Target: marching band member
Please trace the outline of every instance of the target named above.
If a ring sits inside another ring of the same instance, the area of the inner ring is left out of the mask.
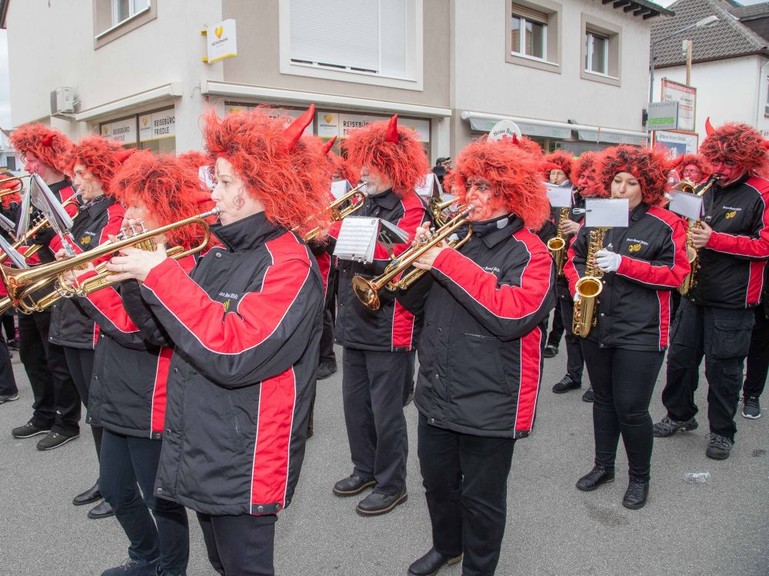
[[[432,527],[432,549],[408,567],[410,576],[433,576],[445,565],[463,561],[462,572],[465,576],[493,575],[496,569],[506,522],[507,483],[516,439],[528,436],[532,427],[541,376],[545,320],[554,304],[552,260],[543,242],[529,229],[537,229],[548,216],[549,206],[536,161],[510,142],[479,140],[466,147],[457,158],[456,180],[462,201],[470,207],[471,236],[468,242],[454,251],[441,243],[429,249],[413,265],[429,272],[407,291],[398,291],[398,300],[416,315],[424,314],[424,328],[419,343],[420,367],[414,402],[419,412],[418,453]],[[426,225],[417,229],[417,238],[431,236]],[[457,233],[465,237],[467,227]]]
[[[715,130],[708,125],[708,135],[700,147],[700,153],[710,163],[715,180],[703,196],[704,218],[700,226],[692,226],[690,232],[694,246],[700,251],[696,282],[690,296],[681,300],[668,359],[667,383],[661,397],[668,413],[654,428],[655,437],[668,437],[679,431],[693,430],[698,427],[694,394],[698,384],[699,365],[705,357],[705,372],[708,383],[708,415],[710,431],[706,456],[721,460],[729,457],[736,431],[735,416],[742,384],[744,360],[749,350],[755,307],[760,301],[764,270],[769,251],[769,182],[756,174],[767,167],[766,145],[758,131],[745,124],[728,123]]]
[[[291,502],[303,460],[310,403],[315,384],[324,293],[323,284],[316,262],[300,235],[318,225],[324,226],[330,180],[320,148],[298,140],[314,113],[313,107],[287,129],[282,118],[271,118],[263,111],[243,112],[221,119],[211,112],[205,128],[205,146],[215,167],[216,185],[211,196],[221,214],[212,231],[223,244],[206,253],[190,275],[159,246],[155,253],[129,248],[108,265],[118,280],[133,278],[142,282],[141,295],[175,347],[169,370],[166,426],[155,488],[156,497],[169,498],[196,511],[212,566],[222,575],[272,575],[276,515]]]
[[[560,230],[566,241],[565,251],[578,232],[584,217],[585,198],[607,196],[609,193],[597,179],[597,170],[599,159],[599,153],[587,151],[580,155],[572,164],[571,181],[576,183],[573,206],[569,211],[569,216],[560,224]],[[568,282],[565,276],[559,276],[556,281],[557,305],[560,309],[564,327],[567,357],[567,374],[551,388],[554,393],[560,394],[581,388],[584,362],[581,345],[581,338],[572,333],[573,309],[573,299],[570,292]],[[594,398],[592,386],[582,396],[583,401],[592,402]]]
[[[133,304],[135,315],[148,316],[152,313],[138,295],[138,284],[126,281],[119,288],[107,287],[80,298],[77,302],[99,326],[100,332],[94,360],[93,377],[89,392],[88,423],[103,428],[101,451],[99,485],[102,495],[111,506],[130,543],[128,560],[120,566],[104,571],[102,576],[116,576],[120,574],[179,576],[186,573],[189,549],[189,538],[186,509],[180,504],[156,496],[154,490],[164,426],[171,346],[159,333],[148,333],[133,321],[127,310]],[[198,214],[212,205],[199,180],[197,168],[191,169],[170,156],[158,157],[147,151],[141,151],[129,158],[111,181],[116,200],[126,207],[125,218],[131,224],[139,222],[149,231]],[[186,226],[174,230],[155,240],[188,250],[201,242],[202,226]],[[194,257],[190,255],[178,262],[187,274],[194,266]],[[87,271],[78,278],[80,284],[96,273]]]
[[[97,246],[119,231],[123,220],[124,207],[115,201],[111,181],[117,169],[132,151],[125,150],[119,143],[109,141],[97,136],[89,136],[73,146],[70,160],[74,177],[73,182],[79,193],[82,204],[73,221],[71,235],[75,243],[69,247],[76,252],[87,251]],[[84,406],[89,408],[89,389],[91,381],[97,332],[97,325],[73,301],[64,298],[52,306],[49,341],[63,347],[68,368]],[[99,500],[101,496],[97,481],[92,487],[76,497],[73,503],[79,505]],[[87,512],[90,519],[104,518],[113,515],[112,509],[105,500]],[[98,458],[101,453],[102,430],[100,426],[90,425]],[[55,237],[50,244],[52,248],[63,246],[63,240]],[[59,248],[56,255],[62,258],[65,254],[63,248]]]
[[[668,164],[668,168],[677,172],[681,177],[681,179],[692,183],[696,185],[707,179],[710,175],[712,170],[705,159],[701,155],[693,154],[683,154],[672,161]]]
[[[596,309],[597,324],[582,341],[582,350],[594,392],[593,418],[595,442],[595,467],[578,481],[576,488],[589,492],[614,479],[615,460],[618,441],[622,437],[628,457],[629,483],[622,503],[626,508],[637,509],[645,506],[648,496],[653,438],[651,417],[648,410],[653,390],[668,344],[671,292],[680,286],[689,269],[686,253],[686,235],[683,223],[678,216],[656,206],[666,190],[664,158],[652,150],[621,145],[603,152],[599,176],[604,187],[611,190],[612,198],[627,198],[630,210],[628,227],[607,229],[602,248],[595,253],[595,264],[603,274],[603,287]],[[589,247],[588,229],[583,226],[571,246],[565,271],[572,294],[578,280],[585,275]]]
[[[68,368],[63,348],[49,339],[51,311],[43,311],[26,315],[20,314],[18,318],[20,357],[30,382],[34,397],[32,418],[24,425],[14,428],[11,433],[14,438],[25,438],[46,434],[37,444],[39,450],[51,450],[79,437],[80,398]],[[47,184],[58,200],[63,202],[74,196],[75,190],[66,175],[72,144],[64,134],[39,124],[30,124],[14,130],[10,138],[11,145],[21,154],[27,172],[37,174]],[[49,227],[48,231],[39,233],[33,241],[47,246],[38,252],[41,262],[54,261],[53,252],[48,247],[54,235]]]
[[[403,411],[404,390],[412,386],[414,377],[415,339],[419,328],[415,318],[396,301],[391,293],[383,292],[381,309],[372,310],[363,305],[354,294],[352,280],[356,273],[370,279],[382,273],[390,260],[390,255],[383,245],[377,243],[372,264],[339,260],[337,321],[335,335],[337,342],[343,346],[343,397],[345,420],[353,467],[352,474],[334,484],[333,493],[341,498],[356,495],[372,485],[374,490],[356,506],[356,512],[365,516],[385,514],[407,499],[405,479],[408,447],[406,423]],[[355,215],[380,218],[395,224],[413,238],[417,226],[427,219],[426,210],[414,188],[429,170],[429,164],[415,131],[397,125],[397,114],[388,122],[376,122],[351,132],[344,143],[348,162],[356,169],[360,168],[360,179],[366,183],[365,204]],[[393,251],[396,256],[407,248],[408,244],[394,246]],[[338,224],[331,232],[333,238],[339,229]]]

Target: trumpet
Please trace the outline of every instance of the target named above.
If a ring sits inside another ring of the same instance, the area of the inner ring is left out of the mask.
[[[16,182],[15,187],[8,189],[0,190],[0,198],[7,195],[19,193],[23,188],[23,179],[27,176],[9,176],[11,177],[0,178],[0,186],[6,183],[11,182]]]
[[[448,209],[458,201],[457,197],[444,200],[442,197],[432,197],[429,202],[429,206],[428,207],[434,221],[439,228],[449,222],[453,216],[449,216],[448,218],[444,215],[444,211]]]
[[[378,293],[384,288],[393,291],[400,289],[407,289],[427,271],[420,269],[415,269],[399,279],[394,280],[399,276],[426,252],[438,244],[449,238],[458,230],[467,223],[472,207],[465,207],[459,214],[438,229],[431,239],[423,243],[410,247],[399,256],[391,261],[380,276],[370,280],[356,274],[352,280],[353,291],[360,301],[368,308],[372,310],[379,310],[381,303]],[[469,240],[472,232],[472,223],[464,237],[454,240],[449,240],[448,246],[457,249]]]
[[[686,296],[689,294],[696,284],[697,277],[698,257],[698,252],[693,244],[691,232],[692,228],[701,228],[702,224],[701,220],[697,220],[689,219],[689,226],[687,232],[687,256],[690,266],[690,271],[684,279],[678,291],[681,295]],[[696,194],[701,197],[709,190],[718,178],[716,175],[711,175],[701,190],[697,191]],[[679,186],[685,182],[691,186],[691,190],[686,189],[681,191],[694,192],[695,188],[694,184],[687,181],[682,181]]]
[[[328,208],[330,212],[331,220],[335,222],[340,221],[362,207],[364,202],[365,196],[362,190],[366,183],[361,183],[342,196],[331,203]],[[322,231],[322,227],[317,227],[312,229],[303,236],[304,242],[309,242],[316,239]]]
[[[198,252],[204,249],[210,237],[210,229],[205,219],[221,212],[217,207],[210,211],[194,216],[151,230],[118,240],[105,242],[89,251],[75,256],[27,269],[16,269],[0,264],[0,271],[6,284],[9,296],[14,303],[19,303],[24,310],[35,311],[41,303],[34,299],[33,293],[43,287],[57,281],[61,274],[80,269],[89,263],[106,255],[114,253],[131,246],[138,246],[154,237],[188,225],[199,225],[204,227],[207,232],[204,238],[196,248]],[[47,297],[44,303],[49,306],[59,298],[48,292],[47,296],[55,299],[51,302]],[[65,293],[58,296],[63,297]]]
[[[547,243],[547,247],[550,252],[556,267],[557,276],[561,277],[564,273],[564,268],[566,252],[566,242],[561,227],[564,222],[569,216],[570,207],[560,207],[557,223],[557,234],[555,238],[551,238]]]

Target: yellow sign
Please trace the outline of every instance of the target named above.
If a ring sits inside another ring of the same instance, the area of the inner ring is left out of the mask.
[[[226,58],[237,56],[236,23],[235,19],[228,19],[210,26],[207,30],[203,30],[202,34],[206,36],[207,54],[203,57],[203,61],[210,64]]]

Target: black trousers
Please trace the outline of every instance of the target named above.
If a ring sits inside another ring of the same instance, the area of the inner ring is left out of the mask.
[[[653,425],[649,410],[652,394],[664,357],[664,352],[652,351],[635,351],[616,348],[600,348],[595,341],[583,340],[583,351],[594,394],[593,413],[595,448],[595,464],[614,469],[618,440],[622,437],[628,458],[630,478],[647,481],[650,477],[650,465],[653,443]]]
[[[745,381],[743,387],[743,396],[759,397],[763,392],[769,372],[769,321],[764,305],[759,305],[755,309],[755,324],[752,331],[749,351],[747,357],[747,364]]]
[[[546,345],[551,345],[557,347],[559,346],[561,339],[564,333],[564,322],[560,307],[556,306],[553,313],[553,324],[548,336],[547,339]]]
[[[19,335],[20,357],[30,382],[34,397],[32,422],[38,427],[50,429],[65,436],[71,436],[79,433],[79,422],[81,414],[81,400],[69,372],[62,347],[48,342],[48,335],[50,320],[50,312],[42,312],[29,315],[19,315]]]
[[[355,474],[362,478],[374,478],[376,482],[375,490],[386,493],[400,492],[405,489],[406,467],[408,448],[406,422],[403,410],[403,393],[406,383],[414,380],[415,352],[380,352],[343,348],[343,402],[346,427]]]
[[[256,516],[245,515],[231,516],[219,516],[197,513],[207,550],[209,560],[218,574],[229,576],[274,576],[274,542],[276,515]]]
[[[10,356],[6,342],[0,337],[0,395],[13,395],[19,392],[18,390],[14,375]]]
[[[473,436],[431,426],[427,422],[426,418],[420,414],[418,426],[418,454],[432,528],[433,547],[440,553],[451,556],[464,554],[462,576],[489,576],[494,574],[498,563],[507,517],[507,484],[515,443],[515,439]]]
[[[572,331],[573,315],[573,301],[571,297],[559,296],[559,302],[560,316],[562,320],[567,354],[567,374],[573,381],[581,384],[582,380],[584,361],[582,350],[582,338],[574,335]]]
[[[88,409],[89,403],[89,392],[93,369],[95,350],[69,347],[63,347],[64,352],[67,364],[80,397],[84,406]],[[96,453],[98,458],[101,458],[102,427],[91,425],[91,431],[93,436]]]
[[[185,507],[169,500],[154,497],[154,484],[163,441],[122,435],[104,429],[100,465],[100,491],[111,506],[130,543],[128,554],[132,559],[150,561],[158,560],[159,574],[165,570],[177,576],[186,572],[189,554],[189,534],[187,513]]]
[[[328,284],[326,291],[325,306],[323,314],[323,330],[320,343],[320,353],[319,358],[321,363],[326,362],[336,362],[336,356],[334,350],[334,329],[336,313],[336,287],[338,280],[338,272],[333,263],[329,271]]]
[[[694,393],[698,385],[699,365],[705,357],[705,373],[709,385],[708,396],[708,416],[711,432],[724,436],[733,441],[736,430],[735,416],[742,386],[744,361],[748,353],[755,316],[753,309],[724,309],[697,305],[683,297],[673,324],[667,367],[667,382],[662,394],[662,400],[670,418],[679,421],[689,420],[699,411],[694,401]]]

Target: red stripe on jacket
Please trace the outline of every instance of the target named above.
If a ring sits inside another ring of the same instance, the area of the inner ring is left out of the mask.
[[[663,350],[668,346],[669,338],[669,332],[671,308],[671,291],[667,291],[657,290],[657,294],[659,305],[659,349]]]
[[[163,432],[165,425],[165,416],[167,404],[167,386],[170,363],[173,353],[173,349],[166,347],[162,347],[157,360],[155,382],[153,388],[150,420],[152,432]]]
[[[520,381],[514,431],[528,431],[532,429],[535,414],[541,376],[542,357],[541,353],[544,335],[542,330],[538,327],[520,339]]]
[[[296,382],[293,367],[276,376],[261,382],[255,448],[253,459],[251,493],[252,513],[256,513],[252,506],[267,503],[280,503],[281,507],[285,507],[293,416],[296,400]],[[257,495],[261,495],[262,501],[257,501]]]
[[[747,180],[745,184],[753,188],[760,197],[762,209],[762,225],[757,239],[742,235],[735,235],[713,231],[707,243],[706,248],[722,253],[753,258],[769,258],[769,181],[755,177]]]

